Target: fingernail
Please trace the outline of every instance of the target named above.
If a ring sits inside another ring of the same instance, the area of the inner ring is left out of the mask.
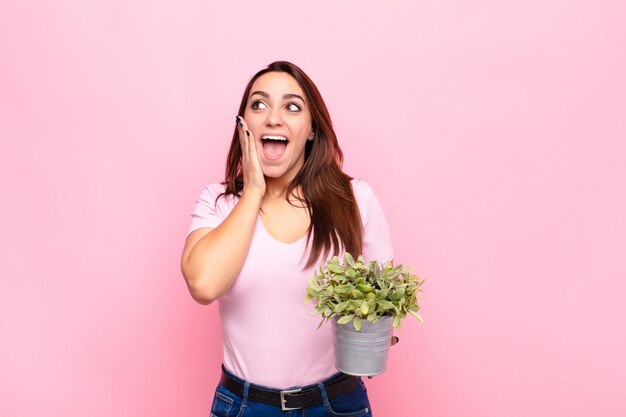
[[[237,124],[241,127],[243,127],[243,124],[241,120],[240,116],[236,116],[236,120]]]
[[[250,133],[247,129],[246,131],[246,134],[249,138],[250,134]]]

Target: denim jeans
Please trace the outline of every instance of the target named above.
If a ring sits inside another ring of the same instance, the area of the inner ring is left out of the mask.
[[[225,370],[231,377],[245,384],[243,396],[239,396],[225,389],[220,383],[217,387],[211,409],[211,417],[330,417],[372,417],[372,412],[364,383],[359,377],[356,389],[329,401],[323,382],[328,382],[338,377],[339,373],[319,383],[300,387],[293,387],[289,389],[299,388],[306,389],[318,386],[322,395],[323,403],[301,409],[284,411],[279,407],[251,401],[247,398],[249,384]]]

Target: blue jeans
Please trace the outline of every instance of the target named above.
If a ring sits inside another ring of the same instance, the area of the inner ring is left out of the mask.
[[[362,380],[358,377],[358,383],[354,390],[332,400],[329,400],[323,382],[328,382],[339,376],[339,373],[319,383],[300,387],[293,387],[289,389],[299,388],[306,389],[318,386],[322,395],[323,403],[297,410],[284,411],[279,407],[247,400],[249,384],[229,372],[225,371],[228,375],[244,384],[244,391],[243,398],[229,391],[218,383],[211,409],[211,417],[330,417],[372,417],[371,409],[365,386]]]

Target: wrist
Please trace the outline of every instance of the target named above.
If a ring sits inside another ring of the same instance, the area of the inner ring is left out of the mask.
[[[260,207],[262,199],[265,191],[258,189],[244,188],[242,191],[242,195],[240,201],[244,201],[242,202]]]

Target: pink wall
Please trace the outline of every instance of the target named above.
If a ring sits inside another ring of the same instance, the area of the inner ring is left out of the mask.
[[[98,1],[62,0],[54,2],[8,1],[0,5],[0,170],[2,182],[0,327],[0,416],[55,416],[206,416],[218,374],[221,353],[216,305],[201,307],[189,297],[178,264],[191,209],[202,185],[221,179],[233,118],[245,83],[254,72],[275,59],[290,59],[311,74],[327,100],[346,156],[345,170],[372,183],[389,217],[399,262],[415,265],[416,272],[427,278],[422,312],[427,324],[406,321],[386,373],[367,382],[377,416],[435,417],[612,416],[625,414],[626,335],[624,331],[626,278],[626,52],[626,7],[619,1],[476,1],[316,2]]]

